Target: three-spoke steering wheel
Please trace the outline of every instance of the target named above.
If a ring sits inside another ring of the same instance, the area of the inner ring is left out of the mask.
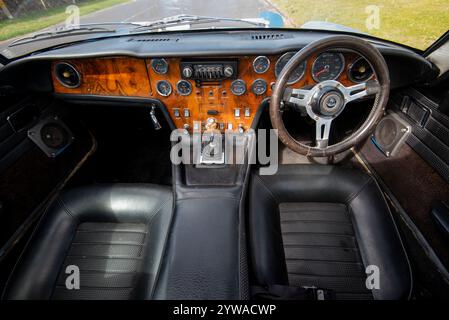
[[[287,147],[300,154],[313,157],[323,157],[335,155],[347,150],[368,137],[382,116],[388,100],[390,88],[390,83],[388,67],[383,57],[377,49],[368,42],[352,36],[332,36],[311,43],[295,54],[284,67],[275,84],[270,102],[270,116],[273,128],[277,129],[279,138]],[[371,80],[348,87],[335,80],[328,80],[318,83],[310,89],[292,89],[287,87],[287,82],[293,71],[313,54],[317,54],[329,50],[348,50],[357,53],[364,58],[372,67],[375,77]],[[374,102],[370,112],[364,123],[348,137],[337,143],[329,145],[329,134],[332,121],[339,116],[349,102],[371,95],[375,95]],[[307,145],[293,138],[286,129],[282,117],[281,106],[285,101],[304,110],[316,122],[316,137],[314,146]]]

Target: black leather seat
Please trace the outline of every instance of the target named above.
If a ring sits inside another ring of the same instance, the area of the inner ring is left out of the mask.
[[[298,287],[309,286],[333,290],[337,299],[400,299],[409,297],[412,284],[410,266],[396,227],[386,202],[376,182],[369,176],[358,171],[330,166],[310,165],[282,165],[276,175],[261,176],[253,173],[250,187],[249,220],[251,259],[255,285],[263,286],[278,285]],[[367,277],[366,270],[369,265],[378,267],[380,284],[379,289],[367,290],[365,283]]]
[[[100,185],[76,189],[66,192],[57,199],[41,220],[12,274],[4,294],[4,299],[149,299],[153,297],[154,286],[159,270],[171,219],[173,202],[171,188],[152,185],[117,185]],[[65,283],[68,276],[65,268],[70,265],[76,265],[80,271],[80,290],[67,289]]]

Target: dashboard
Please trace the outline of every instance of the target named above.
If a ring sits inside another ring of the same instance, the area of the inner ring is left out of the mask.
[[[272,94],[272,86],[281,70],[295,52],[314,41],[336,34],[328,31],[260,29],[183,31],[112,37],[78,42],[52,48],[8,62],[4,67],[0,67],[0,80],[34,92],[52,94],[59,98],[87,105],[91,102],[122,103],[163,104],[174,126],[181,129],[194,130],[196,126],[204,127],[208,120],[212,120],[217,129],[245,130],[253,125],[257,111]],[[289,82],[292,88],[312,86],[318,82],[335,78],[347,87],[373,77],[369,65],[354,52],[339,50],[314,55],[296,69]],[[438,73],[430,62],[417,53],[406,48],[360,35],[377,47],[386,60],[390,74],[390,87],[394,89],[433,80]]]
[[[60,94],[76,94],[102,96],[119,96],[149,98],[157,99],[165,105],[175,126],[180,129],[193,130],[202,130],[208,123],[220,130],[235,130],[244,131],[251,127],[256,113],[261,103],[271,95],[273,86],[278,75],[296,51],[290,51],[277,55],[257,55],[183,58],[173,57],[145,59],[119,56],[97,58],[56,60],[52,62],[51,69],[54,92]],[[348,86],[368,80],[374,76],[370,66],[363,58],[352,52],[324,52],[311,57],[296,68],[288,82],[291,87],[296,88],[313,85],[324,80],[337,80]]]

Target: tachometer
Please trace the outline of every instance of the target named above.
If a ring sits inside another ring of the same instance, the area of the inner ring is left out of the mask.
[[[314,62],[312,66],[312,77],[316,82],[320,82],[328,80],[334,80],[340,75],[344,68],[345,63],[343,55],[340,53],[324,52],[319,55]]]
[[[270,66],[270,60],[265,56],[259,56],[253,60],[253,68],[256,73],[261,74],[265,73],[269,68]]]
[[[179,94],[186,96],[191,94],[192,90],[192,86],[189,81],[183,80],[179,80],[177,84],[177,90]]]
[[[152,59],[151,64],[152,68],[156,73],[161,74],[166,74],[168,71],[168,64],[166,60],[164,59]]]
[[[296,53],[297,52],[288,52],[281,56],[276,63],[275,68],[275,76],[278,77],[282,70],[288,62]],[[287,84],[292,84],[300,80],[304,74],[306,67],[306,61],[303,61],[292,73],[289,78]]]
[[[357,59],[357,60],[353,62],[349,68],[348,75],[350,79],[354,82],[364,82],[371,78],[373,75],[373,71],[369,63],[363,58],[361,57]]]
[[[253,82],[252,86],[252,90],[255,95],[260,95],[264,94],[267,90],[267,82],[262,79],[257,79]]]
[[[235,80],[231,83],[231,87],[230,88],[232,93],[237,96],[243,95],[246,91],[246,84],[243,80],[239,79],[236,80]]]
[[[169,96],[172,92],[172,88],[169,82],[165,81],[166,80],[162,80],[157,82],[156,87],[157,92],[162,96]]]

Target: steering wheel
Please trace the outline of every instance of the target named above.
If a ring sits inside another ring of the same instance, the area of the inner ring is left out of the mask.
[[[388,67],[382,55],[373,45],[361,39],[351,36],[331,36],[311,43],[303,48],[292,57],[282,70],[275,84],[270,102],[270,117],[273,128],[277,130],[278,137],[288,148],[300,154],[313,157],[325,157],[335,155],[347,150],[366,139],[382,116],[389,97],[390,83]],[[342,50],[347,50],[358,53],[370,64],[374,73],[373,79],[347,87],[338,81],[334,80],[328,80],[318,83],[309,89],[293,89],[287,87],[287,82],[293,71],[313,54],[335,49]],[[349,102],[371,95],[375,95],[374,103],[368,116],[360,128],[340,142],[329,145],[329,134],[332,121],[339,116]],[[315,146],[309,146],[293,138],[286,129],[282,117],[282,108],[285,102],[295,105],[296,108],[302,109],[316,122],[316,131]]]

